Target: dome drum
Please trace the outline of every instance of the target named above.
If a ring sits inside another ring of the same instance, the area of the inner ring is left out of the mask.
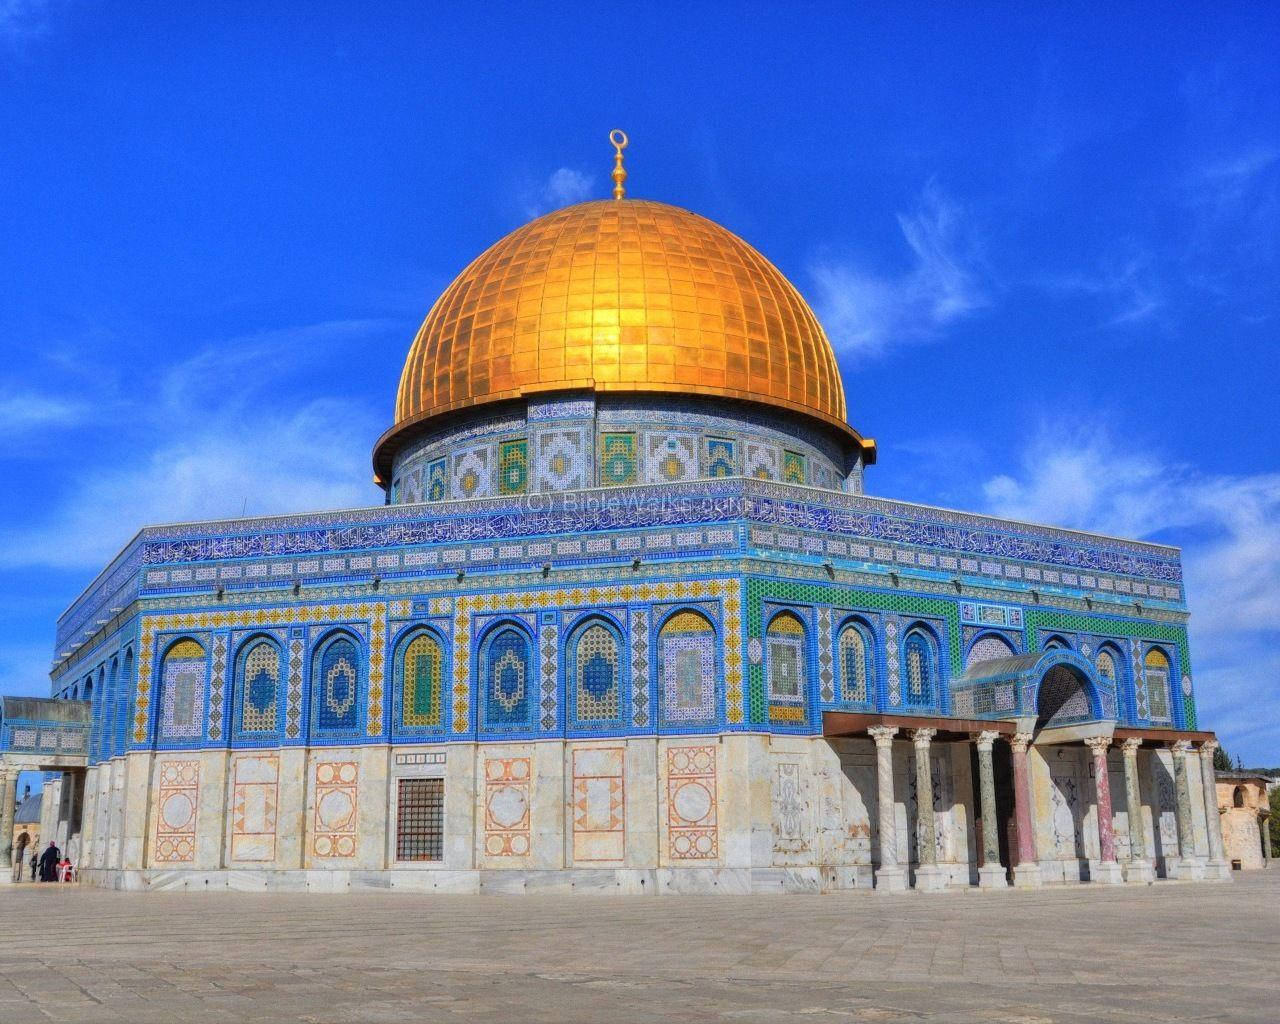
[[[497,403],[444,418],[449,426],[415,437],[396,453],[390,475],[388,503],[397,504],[647,484],[742,476],[861,493],[862,483],[861,451],[842,434],[801,415],[725,399],[655,395],[611,395],[580,391],[531,396],[528,400]]]

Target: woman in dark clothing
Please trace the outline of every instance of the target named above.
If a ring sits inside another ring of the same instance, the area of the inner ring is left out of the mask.
[[[40,881],[45,882],[57,881],[57,867],[60,857],[60,852],[54,843],[50,842],[48,847],[40,859]]]

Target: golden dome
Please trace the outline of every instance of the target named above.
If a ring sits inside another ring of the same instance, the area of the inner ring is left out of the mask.
[[[730,397],[813,416],[860,442],[845,420],[845,398],[834,352],[813,313],[792,284],[754,248],[719,225],[686,210],[651,201],[623,199],[589,202],[565,208],[524,225],[478,256],[441,295],[419,329],[406,360],[397,396],[396,423],[375,445],[375,468],[386,481],[395,451],[427,421],[454,410],[550,391],[639,392]]]

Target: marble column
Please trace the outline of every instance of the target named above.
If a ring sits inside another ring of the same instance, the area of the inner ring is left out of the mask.
[[[933,804],[933,793],[930,748],[936,729],[922,728],[911,731],[915,754],[918,866],[916,871],[915,888],[924,891],[935,891],[946,887],[946,872],[937,865],[935,810]]]
[[[1096,865],[1091,864],[1090,869],[1091,880],[1100,883],[1115,884],[1123,882],[1123,873],[1116,859],[1112,807],[1107,758],[1112,739],[1108,735],[1085,738],[1085,743],[1092,755],[1095,781],[1095,805],[1100,857]]]
[[[1216,740],[1211,739],[1200,744],[1199,750],[1204,807],[1209,846],[1209,858],[1206,868],[1206,877],[1229,881],[1231,877],[1231,867],[1226,858],[1221,828],[1221,816],[1218,807],[1215,770],[1213,761],[1218,745]]]
[[[979,887],[985,889],[1005,888],[1008,884],[1004,865],[1000,861],[993,761],[993,744],[1000,734],[994,731],[984,731],[977,734],[974,741],[977,750],[979,774],[980,811],[982,819],[982,843],[983,853],[982,864],[979,870]]]
[[[13,838],[16,801],[16,790],[19,774],[17,770],[0,764],[0,862],[5,870],[0,871],[0,884],[11,882],[13,878]]]
[[[1175,773],[1177,830],[1179,839],[1179,858],[1174,876],[1181,880],[1201,880],[1205,874],[1205,864],[1195,852],[1190,790],[1188,777],[1187,760],[1191,750],[1191,741],[1179,740],[1172,745]]]
[[[906,889],[906,874],[898,862],[897,851],[895,805],[893,786],[893,738],[898,731],[896,727],[877,726],[867,729],[876,744],[877,762],[877,790],[880,866],[875,874],[875,888],[890,891],[900,891]]]
[[[1036,887],[1042,884],[1041,874],[1036,858],[1033,828],[1033,812],[1027,750],[1032,738],[1032,733],[1017,733],[1011,741],[1018,848],[1018,856],[1014,871],[1014,887]]]
[[[1154,869],[1147,849],[1137,761],[1137,754],[1141,741],[1135,737],[1123,741],[1122,746],[1127,815],[1130,841],[1130,860],[1123,866],[1126,881],[1152,883],[1155,878]]]

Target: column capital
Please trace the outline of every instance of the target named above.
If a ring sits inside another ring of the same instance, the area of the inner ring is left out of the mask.
[[[1109,736],[1095,736],[1085,738],[1083,742],[1093,753],[1095,756],[1104,755],[1112,744],[1112,738]]]
[[[1199,746],[1198,751],[1201,757],[1211,759],[1219,746],[1219,742],[1215,739],[1203,740]]]
[[[1190,740],[1177,740],[1171,744],[1170,748],[1175,756],[1184,756],[1190,752],[1192,748],[1192,744]]]
[[[872,726],[867,729],[868,733],[879,747],[889,746],[899,730],[896,726],[885,726]]]
[[[1121,742],[1121,748],[1125,756],[1135,756],[1141,745],[1141,739],[1137,738],[1127,738]]]
[[[1025,753],[1033,737],[1033,733],[1016,733],[1010,741],[1014,753],[1019,754]]]
[[[920,728],[912,731],[911,736],[914,746],[918,749],[927,748],[937,731],[935,728]]]
[[[972,735],[972,740],[980,751],[991,751],[994,742],[1000,735],[997,731],[991,730],[984,730]]]

